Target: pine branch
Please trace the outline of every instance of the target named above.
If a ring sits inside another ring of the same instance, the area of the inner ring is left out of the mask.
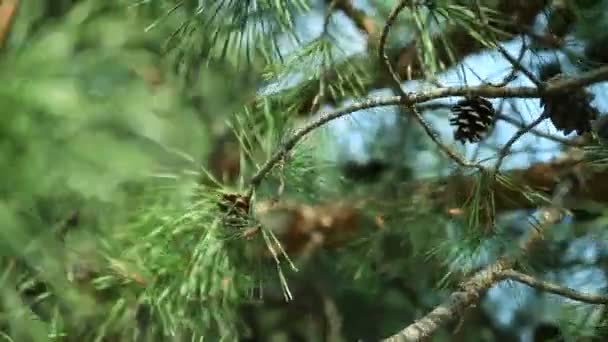
[[[278,148],[276,152],[264,164],[250,180],[251,191],[260,184],[263,179],[268,175],[274,166],[287,156],[288,153],[295,147],[298,142],[311,132],[331,121],[360,110],[383,106],[394,105],[401,103],[401,97],[389,97],[387,98],[374,98],[351,105],[339,110],[322,115],[317,118],[298,130]]]
[[[313,131],[329,122],[357,111],[378,107],[396,105],[403,105],[408,107],[436,99],[452,96],[471,96],[475,95],[490,98],[539,98],[540,90],[534,87],[507,87],[479,86],[477,87],[452,87],[442,88],[400,96],[379,98],[373,98],[358,102],[329,113],[321,115],[298,130],[279,147],[249,181],[250,187],[249,196],[253,191],[270,172],[277,163],[284,159],[300,140]],[[561,93],[603,81],[608,80],[608,66],[604,66],[571,79],[557,81],[549,83],[542,94]]]
[[[451,294],[447,300],[438,306],[421,319],[408,326],[396,334],[382,341],[391,342],[422,341],[428,339],[440,328],[460,316],[466,309],[479,303],[485,291],[494,286],[499,282],[504,279],[503,273],[512,268],[520,257],[515,257],[505,256],[477,273],[472,277],[461,285],[461,290]],[[557,206],[545,209],[543,212],[543,222],[532,231],[531,235],[521,247],[521,256],[529,252],[540,239],[544,236],[544,232],[552,225],[559,221],[562,215],[558,204]]]
[[[394,335],[382,341],[389,342],[422,341],[432,336],[437,330],[457,317],[466,309],[480,301],[481,294],[501,280],[500,276],[501,272],[508,268],[510,263],[499,262],[490,266],[476,274],[473,278],[463,284],[463,290],[452,293],[446,301],[434,309],[423,318],[410,325],[395,335]]]
[[[513,280],[522,283],[540,290],[578,301],[593,304],[608,304],[608,296],[588,294],[582,293],[578,291],[549,282],[537,279],[534,277],[512,270],[506,270],[501,273],[504,278]]]

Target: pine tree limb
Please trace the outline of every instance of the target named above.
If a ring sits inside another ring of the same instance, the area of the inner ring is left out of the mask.
[[[452,293],[447,300],[438,306],[422,318],[413,323],[394,335],[384,340],[386,342],[396,342],[423,341],[428,339],[440,328],[446,324],[461,316],[464,311],[470,307],[478,304],[485,292],[503,279],[505,271],[509,270],[514,266],[518,259],[517,257],[511,257],[507,256],[502,258],[478,272],[472,277],[461,285],[461,290]],[[542,223],[532,231],[531,235],[521,247],[522,254],[528,253],[543,236],[548,227],[559,221],[562,215],[559,206],[544,209]]]
[[[251,187],[248,196],[252,195],[253,191],[270,172],[277,163],[284,159],[300,140],[316,129],[334,120],[358,111],[378,107],[396,105],[403,105],[408,107],[436,99],[452,96],[481,96],[487,98],[537,98],[541,95],[536,87],[498,87],[489,86],[467,87],[456,87],[439,88],[424,92],[413,93],[406,96],[398,96],[367,99],[328,113],[321,115],[299,129],[278,148],[249,181]],[[547,94],[564,92],[602,81],[608,80],[608,66],[603,66],[574,78],[552,82],[548,84],[543,93]]]
[[[469,307],[479,302],[483,293],[501,280],[500,273],[511,265],[508,263],[499,262],[488,267],[478,273],[468,281],[463,284],[463,290],[452,293],[446,301],[438,306],[421,319],[410,325],[395,335],[383,340],[385,342],[394,342],[423,341],[431,337],[439,328],[455,319],[465,310]]]
[[[588,294],[582,293],[578,291],[549,282],[541,280],[514,270],[506,270],[502,272],[502,277],[522,283],[540,290],[578,301],[593,304],[608,304],[608,296]]]

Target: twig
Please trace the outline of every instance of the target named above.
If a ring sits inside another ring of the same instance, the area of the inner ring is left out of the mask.
[[[581,147],[582,145],[573,140],[564,138],[547,133],[537,129],[531,129],[529,132],[534,135],[563,144],[568,146],[577,147]],[[522,122],[516,119],[510,117],[506,115],[498,114],[496,118],[517,127],[521,129],[525,129],[526,125]]]
[[[510,54],[502,45],[498,44],[496,46],[498,50],[513,67],[516,70],[518,70],[523,73],[526,77],[540,89],[544,89],[545,85],[537,79],[535,75],[522,65],[520,61],[512,56]],[[521,43],[525,45],[525,41]]]
[[[519,282],[546,292],[548,292],[578,301],[593,304],[608,304],[608,296],[588,294],[582,293],[573,289],[565,287],[549,282],[537,279],[529,275],[524,274],[511,269],[502,272],[502,276],[506,279],[510,279]]]
[[[467,161],[464,157],[454,151],[440,141],[440,137],[424,119],[420,113],[417,109],[415,105],[409,105],[408,107],[412,112],[416,118],[418,122],[420,122],[423,128],[427,134],[431,139],[442,151],[445,154],[457,163],[463,167],[476,167],[480,169],[484,169],[480,164]]]
[[[383,28],[382,34],[380,39],[379,56],[391,77],[394,83],[394,87],[407,102],[410,96],[403,89],[401,85],[401,81],[398,75],[393,68],[385,52],[386,41],[391,28],[398,15],[407,5],[410,2],[406,0],[401,0],[392,10]],[[483,168],[480,164],[468,162],[465,158],[441,142],[440,138],[431,126],[426,122],[413,103],[409,103],[406,107],[413,113],[414,117],[434,143],[438,146],[441,151],[462,167],[474,167]]]
[[[606,80],[608,76],[608,66],[603,66],[588,72],[580,75],[569,79],[557,82],[551,82],[547,86],[545,93],[551,93],[558,92],[561,90],[568,90],[575,89],[587,86],[596,83],[601,82]]]
[[[331,0],[331,1],[328,6],[326,15],[325,15],[323,28],[322,35],[323,35],[327,34],[330,22],[331,16],[332,16],[337,4],[339,0]]]
[[[495,84],[491,84],[492,86],[499,87],[503,87],[507,85],[513,81],[517,78],[517,69],[515,68],[511,68],[511,70],[507,76],[499,83]],[[517,59],[518,64],[519,62],[520,64],[522,60],[525,55],[526,49],[526,47],[523,43]]]
[[[497,173],[504,160],[509,153],[514,143],[525,134],[529,132],[533,129],[543,121],[549,117],[544,112],[535,120],[523,128],[517,131],[509,140],[498,153],[498,158],[494,167],[494,171]]]
[[[503,57],[512,65],[514,70],[518,70],[521,72],[540,89],[544,89],[544,84],[535,77],[535,75],[522,65],[521,61],[525,55],[526,45],[522,35],[522,50],[520,55],[517,59],[510,55],[510,53],[501,45],[497,42],[494,34],[489,28],[489,23],[486,16],[484,14],[479,0],[476,0],[475,3],[477,14],[483,25],[485,29],[492,38],[495,43],[496,47]]]
[[[391,11],[387,19],[382,31],[379,44],[379,50],[378,52],[380,60],[383,63],[397,88],[399,92],[404,98],[408,98],[408,96],[405,92],[401,86],[401,81],[398,75],[395,71],[386,53],[386,44],[389,33],[391,28],[400,12],[407,6],[409,1],[405,0],[400,0]]]

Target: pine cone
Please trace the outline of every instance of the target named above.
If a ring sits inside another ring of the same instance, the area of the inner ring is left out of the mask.
[[[544,107],[544,114],[548,116],[556,129],[561,130],[565,136],[574,131],[579,135],[588,132],[592,130],[591,122],[598,117],[598,110],[590,104],[594,97],[594,95],[584,89],[580,88],[579,89],[545,95],[540,100],[541,107]],[[548,80],[551,82],[560,79],[562,75],[558,75]]]
[[[489,130],[494,121],[496,113],[490,101],[478,96],[472,96],[460,101],[452,107],[453,116],[450,120],[450,125],[456,126],[456,130],[454,134],[454,139],[459,141],[464,144],[467,140],[472,143],[479,142]]]

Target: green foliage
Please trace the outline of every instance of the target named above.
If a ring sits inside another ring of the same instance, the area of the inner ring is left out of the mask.
[[[264,75],[267,80],[281,82],[294,77],[303,77],[314,82],[306,83],[300,83],[281,96],[284,101],[289,104],[287,108],[291,111],[300,109],[302,105],[302,93],[318,95],[321,102],[325,97],[338,98],[349,96],[362,96],[364,89],[363,82],[369,76],[364,65],[358,65],[352,62],[340,47],[330,33],[324,33],[320,37],[309,42],[286,58],[284,63],[270,65]],[[329,69],[336,73],[335,79],[330,80],[323,78]],[[307,111],[313,108],[303,108]]]
[[[0,159],[0,235],[0,339],[19,341],[146,341],[243,340],[249,337],[267,340],[374,340],[391,334],[438,305],[470,273],[516,248],[518,240],[497,217],[496,202],[514,200],[494,191],[497,184],[539,205],[549,204],[548,194],[524,188],[508,175],[483,173],[463,176],[474,185],[454,197],[468,197],[463,207],[449,208],[442,182],[412,183],[415,178],[445,174],[447,167],[422,170],[417,163],[442,160],[437,147],[420,127],[411,127],[408,112],[398,107],[399,119],[379,129],[364,150],[383,156],[390,170],[375,184],[344,180],[335,160],[345,157],[327,126],[316,128],[293,148],[284,144],[309,120],[301,116],[367,95],[371,87],[382,87],[387,78],[378,60],[376,38],[369,36],[367,52],[350,55],[341,29],[332,19],[349,11],[348,4],[332,3],[343,10],[325,14],[321,35],[303,43],[299,38],[299,19],[317,12],[306,0],[278,1],[110,0],[24,1],[0,57]],[[470,38],[464,49],[495,48],[512,18],[504,18],[495,2],[436,1],[409,5],[396,21],[388,46],[393,62],[411,42],[417,43],[410,60],[427,80],[463,58],[460,43],[448,39],[458,33]],[[535,259],[517,266],[541,274],[548,264],[561,262],[561,244],[589,234],[605,239],[602,227],[559,226]],[[569,336],[591,335],[606,322],[599,312],[587,321],[580,306],[557,305],[565,312],[554,315]],[[233,152],[239,161],[237,179],[231,183],[211,174],[215,138],[227,132],[237,141],[219,152],[219,159]],[[501,339],[486,317],[464,334],[454,338],[451,329],[437,333],[437,340]],[[310,256],[294,253],[279,242],[294,237],[321,244]],[[585,163],[603,171],[606,163],[605,145],[585,148]],[[572,8],[580,18],[605,19],[597,4],[585,1]],[[286,152],[254,190],[248,182],[279,151]],[[335,227],[336,218],[319,209],[344,202],[338,214],[353,215],[348,227]],[[591,42],[599,33],[586,21],[575,29],[575,36]],[[288,210],[266,218],[257,204],[276,205],[293,204]],[[395,1],[372,1],[377,16],[384,21]],[[322,244],[353,228],[357,233],[329,250]],[[460,217],[447,218],[445,208],[463,213]],[[225,203],[231,195],[244,202]],[[283,53],[289,43],[295,49]]]
[[[606,31],[607,27],[606,14],[603,10],[608,3],[604,0],[600,1],[568,1],[566,2],[572,9],[579,19],[579,23],[576,27],[576,35],[585,40],[596,37]]]
[[[1,169],[3,199],[1,203],[3,286],[1,301],[5,310],[0,323],[13,339],[46,341],[52,334],[64,340],[124,339],[135,333],[138,302],[154,298],[150,304],[159,318],[150,322],[149,330],[169,334],[186,327],[194,333],[217,331],[221,335],[239,331],[229,324],[239,321],[227,316],[245,285],[240,279],[247,274],[235,272],[233,261],[227,254],[239,250],[225,241],[211,217],[219,217],[210,200],[189,204],[205,150],[208,128],[180,92],[180,82],[164,70],[157,50],[148,48],[158,37],[145,32],[143,22],[115,2],[83,1],[60,15],[60,21],[40,24],[43,6],[28,2],[16,24],[10,45],[0,56],[0,106],[4,120],[0,129],[2,158]],[[199,95],[214,100],[206,109],[220,116],[226,116],[245,94],[228,94],[207,88]],[[195,324],[183,320],[186,309],[204,301],[214,302]],[[131,274],[155,278],[154,285],[142,292]],[[158,72],[163,82],[156,85],[147,81],[148,73]],[[210,79],[223,77],[222,69],[202,71]],[[235,280],[219,293],[215,285],[223,278]],[[31,300],[38,302],[35,312],[28,309]],[[162,259],[178,250],[185,254]]]
[[[134,260],[146,273],[153,276],[143,295],[142,300],[150,309],[152,319],[144,329],[149,333],[157,329],[167,338],[172,335],[190,339],[208,338],[232,340],[238,336],[240,331],[238,312],[239,306],[246,298],[254,283],[251,272],[251,258],[245,258],[243,243],[238,230],[229,231],[222,223],[223,214],[217,209],[218,195],[201,194],[200,198],[187,207],[167,208],[166,204],[158,207],[152,206],[145,212],[139,214],[135,221],[122,228],[126,231],[121,238],[127,245],[120,257]]]
[[[198,69],[203,61],[228,61],[238,69],[245,70],[261,63],[265,64],[275,60],[279,51],[277,39],[281,34],[287,34],[294,38],[294,21],[295,15],[309,10],[306,0],[282,1],[256,0],[243,2],[223,0],[210,3],[191,0],[181,1],[155,0],[151,1],[134,1],[134,5],[145,6],[147,11],[162,13],[158,19],[149,25],[147,29],[151,30],[164,21],[177,17],[180,23],[170,36],[166,48],[176,54],[176,62],[182,64],[187,72],[193,69]]]

